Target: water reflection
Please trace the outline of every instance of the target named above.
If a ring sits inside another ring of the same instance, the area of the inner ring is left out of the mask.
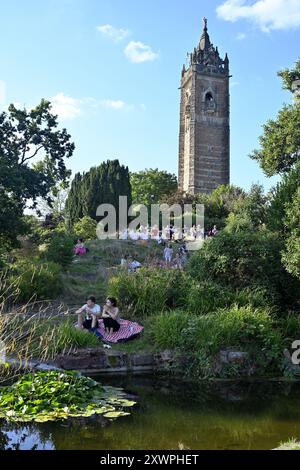
[[[96,449],[100,450],[125,449],[268,449],[276,447],[281,441],[300,436],[300,384],[287,382],[219,383],[208,384],[181,383],[174,380],[131,377],[105,379],[106,383],[124,387],[128,393],[134,397],[138,396],[139,404],[131,416],[119,419],[114,422],[108,422],[98,415],[90,418],[79,418],[57,423],[15,425],[2,422],[0,434],[0,449]]]

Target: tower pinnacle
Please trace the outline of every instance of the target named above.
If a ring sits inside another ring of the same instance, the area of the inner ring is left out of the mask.
[[[203,50],[207,50],[209,47],[211,45],[209,36],[207,31],[207,20],[204,16],[203,21],[203,29],[199,45],[199,49]]]

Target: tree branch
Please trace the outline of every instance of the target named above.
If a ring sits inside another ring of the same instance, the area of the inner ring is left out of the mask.
[[[33,158],[38,152],[42,147],[43,149],[43,144],[39,146],[31,156],[24,158],[25,153],[24,153],[22,158],[21,160],[21,164],[25,163],[24,162],[29,160]]]

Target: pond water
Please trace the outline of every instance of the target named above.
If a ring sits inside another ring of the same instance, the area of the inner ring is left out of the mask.
[[[271,449],[292,437],[300,439],[300,383],[282,382],[262,382],[240,383],[225,382],[203,383],[181,383],[174,379],[156,379],[144,377],[105,378],[99,379],[102,383],[124,387],[128,394],[136,398],[138,403],[131,416],[120,418],[113,422],[107,422],[101,416],[73,419],[65,422],[34,424],[8,424],[2,420],[0,424],[0,449],[70,449],[87,450],[162,449],[167,450],[189,449],[193,450],[212,449]]]

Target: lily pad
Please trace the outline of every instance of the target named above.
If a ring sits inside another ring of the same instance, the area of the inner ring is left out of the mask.
[[[39,371],[34,374],[27,374],[11,386],[0,388],[0,416],[9,421],[17,422],[26,422],[35,421],[41,423],[49,421],[64,420],[70,417],[89,417],[96,414],[100,414],[109,419],[114,419],[120,416],[125,416],[129,414],[122,409],[126,407],[133,407],[136,403],[125,398],[126,394],[122,389],[109,386],[104,387],[88,377],[84,377],[75,372]]]

